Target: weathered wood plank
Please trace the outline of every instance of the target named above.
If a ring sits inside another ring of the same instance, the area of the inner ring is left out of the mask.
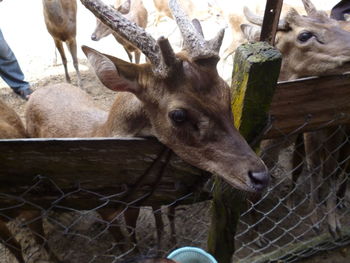
[[[269,43],[269,44],[273,46],[275,41],[275,36],[278,28],[278,24],[280,16],[283,0],[267,0],[265,8],[264,17],[261,31],[260,40],[261,41],[265,41]]]
[[[146,195],[153,194],[143,201],[142,205],[165,204],[170,203],[187,195],[193,195],[185,202],[192,202],[195,197],[195,192],[202,192],[198,189],[208,178],[208,174],[184,162],[172,153],[169,161],[165,158],[158,158],[166,147],[154,139],[125,139],[95,138],[93,139],[38,139],[0,140],[0,207],[10,206],[23,201],[35,203],[42,207],[51,207],[53,203],[63,196],[60,205],[72,206],[78,209],[91,209],[107,201],[101,197],[114,196],[110,200],[112,204],[117,201],[131,202]],[[14,200],[26,191],[28,192],[23,199]],[[199,199],[208,198],[208,193],[203,193]],[[161,178],[159,180],[161,169],[165,169]]]
[[[263,138],[271,138],[283,136],[295,132],[302,132],[316,130],[328,126],[332,126],[350,122],[350,74],[331,76],[321,77],[314,77],[283,82],[278,83],[271,105],[270,112],[273,122],[273,128]]]
[[[231,87],[233,95],[232,98],[232,108],[236,127],[249,143],[253,142],[258,136],[266,125],[267,115],[277,81],[281,63],[281,55],[279,51],[265,42],[258,42],[260,43],[247,44],[239,46],[235,53],[233,75]],[[215,188],[214,186],[211,214],[211,226],[209,231],[208,246],[209,252],[221,263],[229,263],[235,250],[234,243],[234,239],[241,212],[245,206],[246,202],[245,197],[236,190],[229,186],[219,178],[215,178]]]

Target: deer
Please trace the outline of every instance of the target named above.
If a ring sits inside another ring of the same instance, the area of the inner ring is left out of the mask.
[[[108,36],[108,35],[112,34],[117,41],[123,46],[129,59],[131,63],[133,59],[132,53],[134,53],[134,61],[138,64],[140,61],[141,51],[136,47],[124,38],[117,33],[111,30],[108,26],[103,23],[97,18],[96,21],[96,26],[94,31],[91,36],[92,41],[98,41],[103,38]],[[128,0],[121,4],[120,5],[120,1],[116,1],[114,7],[121,13],[129,20],[136,23],[139,27],[146,28],[148,19],[148,13],[146,9],[143,4],[142,0]]]
[[[293,79],[310,76],[318,76],[336,74],[341,74],[349,71],[350,53],[350,34],[340,26],[338,22],[329,18],[326,12],[317,12],[317,16],[310,13],[309,1],[302,0],[308,15],[304,16],[299,15],[295,9],[291,9],[284,18],[280,19],[276,36],[276,46],[281,52],[283,57],[281,70],[279,78],[280,81]],[[305,151],[308,158],[315,158],[318,162],[324,158],[315,154],[311,155],[311,150],[310,146],[305,146],[305,149],[300,149],[300,141],[308,137],[313,137],[310,132],[300,135],[290,136],[288,140],[278,139],[264,140],[261,145],[262,149],[262,157],[268,167],[271,169],[277,162],[280,150],[288,146],[297,141],[296,145],[299,145],[298,150]],[[244,11],[248,21],[258,26],[247,24],[242,24],[241,27],[243,33],[249,41],[258,41],[257,37],[260,35],[260,27],[262,23],[262,17],[253,14],[249,9],[245,8]],[[340,224],[338,219],[334,210],[334,199],[330,198],[331,200],[326,204],[327,216],[327,222],[330,233],[335,237],[340,234]],[[329,187],[327,190],[333,189],[336,181],[333,175],[324,179],[324,185]],[[317,201],[317,191],[312,190],[312,194],[310,202],[310,207],[314,208]],[[317,221],[317,215],[314,213],[310,218],[317,230]],[[293,182],[295,182],[300,172],[300,167],[293,172]],[[326,144],[325,151],[334,152],[334,145]],[[302,156],[293,155],[293,164],[295,165]],[[316,143],[321,141],[324,137],[317,135]],[[332,164],[325,164],[325,169],[324,174],[327,173],[327,167],[332,167]],[[315,190],[315,182],[312,182],[310,187]],[[310,138],[305,139],[313,145]],[[312,176],[312,181],[315,181],[315,176]],[[328,134],[332,131],[328,130]]]
[[[43,245],[41,246],[47,247],[47,243],[44,238],[44,232],[42,226],[41,221],[36,220],[40,214],[38,211],[18,211],[16,210],[5,214],[1,212],[0,215],[0,238],[4,243],[7,248],[15,257],[19,263],[25,263],[24,259],[21,252],[21,246],[19,242],[15,240],[6,223],[12,218],[16,217],[20,217],[24,219],[28,222],[28,226],[32,231],[35,230],[35,238],[37,243]],[[0,100],[0,139],[6,139],[27,138],[28,136],[24,125],[21,119],[14,109],[10,108],[6,103]]]
[[[156,16],[154,24],[157,25],[158,25],[162,17],[162,16],[166,16],[171,19],[173,19],[173,16],[171,10],[169,9],[168,2],[167,0],[153,0],[154,5],[157,11],[157,16]],[[192,1],[190,0],[180,0],[180,4],[187,14],[190,14],[194,9],[194,5]]]
[[[335,209],[341,206],[340,200],[344,198],[347,186],[347,175],[350,171],[348,157],[350,153],[350,146],[346,136],[350,131],[350,125],[342,125],[340,126],[332,127],[313,132],[304,133],[303,137],[305,150],[304,150],[306,162],[308,169],[311,174],[311,204],[316,204],[320,203],[320,198],[326,198],[330,191],[334,195],[327,198],[326,208],[329,231],[334,238],[341,237],[341,225]],[[316,18],[328,16],[324,11],[318,10],[310,0],[302,0],[308,16]],[[347,21],[339,21],[333,20],[333,23],[337,23],[344,31],[350,32],[350,23]],[[319,231],[320,225],[317,221],[317,213],[312,219],[316,230]],[[294,180],[298,179],[297,175]]]
[[[219,0],[218,2],[221,7],[221,14],[225,19],[230,30],[232,36],[235,36],[230,43],[223,53],[223,58],[226,60],[229,56],[233,54],[238,46],[246,41],[243,33],[242,33],[240,25],[248,23],[248,21],[245,16],[243,12],[244,8],[248,7],[257,13],[263,13],[266,5],[266,1],[249,0],[238,2],[233,5],[227,2],[227,0]],[[292,7],[298,11],[298,13],[302,14],[306,13],[303,7],[294,5],[292,6],[285,2],[283,2],[281,13],[282,16],[287,14]]]
[[[21,119],[15,111],[15,110],[9,107],[4,101],[0,99],[0,137],[1,139],[20,138],[26,138],[27,136],[25,128],[23,123]]]
[[[215,6],[207,0],[203,1],[203,0],[198,1],[194,0],[179,0],[181,5],[190,18],[194,18],[198,19],[202,21],[214,16],[220,16],[220,9]],[[163,16],[165,16],[171,19],[174,19],[170,9],[169,8],[167,0],[153,0],[154,5],[156,10],[157,10],[157,14],[155,18],[154,25],[157,26],[160,22]]]
[[[175,54],[167,38],[160,37],[157,41],[142,28],[131,22],[113,8],[105,5],[99,0],[80,0],[89,9],[104,23],[141,50],[149,60],[143,64],[133,64],[100,52],[86,46],[82,48],[97,76],[105,87],[117,92],[114,104],[108,112],[101,110],[83,90],[67,83],[61,83],[57,85],[38,89],[33,93],[28,102],[25,115],[27,132],[30,137],[122,137],[153,136],[188,163],[222,178],[231,186],[244,191],[255,193],[263,191],[268,185],[270,178],[265,164],[250,147],[234,126],[231,108],[231,94],[228,85],[218,74],[216,66],[220,58],[219,52],[224,34],[223,28],[213,39],[205,40],[197,23],[193,24],[175,0],[170,0],[170,7],[184,39],[183,50]],[[104,220],[112,223],[121,212],[116,209],[99,209],[99,213]],[[116,240],[121,237],[119,228],[113,225],[110,230]],[[128,209],[125,214],[136,212]],[[40,233],[40,230],[34,229],[33,232]]]
[[[68,71],[67,64],[67,60],[63,46],[63,42],[65,42],[71,54],[73,61],[73,65],[75,69],[77,76],[78,82],[78,86],[81,87],[82,85],[81,78],[79,70],[77,54],[76,33],[76,24],[77,8],[77,4],[76,0],[42,0],[43,6],[43,11],[45,24],[47,29],[49,33],[52,37],[54,41],[56,47],[60,54],[64,68],[66,81],[70,84],[71,80]]]

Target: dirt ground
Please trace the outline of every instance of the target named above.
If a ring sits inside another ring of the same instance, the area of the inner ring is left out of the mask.
[[[58,64],[53,63],[55,57],[54,44],[47,32],[43,21],[41,1],[5,0],[0,5],[0,26],[5,37],[15,53],[25,74],[27,80],[31,83],[33,90],[54,84],[64,82],[63,67],[60,63],[60,57],[57,58]],[[127,60],[126,54],[119,44],[110,36],[98,42],[91,41],[90,37],[95,25],[95,18],[78,2],[78,34],[77,38],[78,46],[84,44],[118,57]],[[115,94],[102,85],[91,70],[81,50],[79,48],[79,65],[83,82],[83,89],[93,97],[94,101],[107,111],[113,102]],[[50,239],[50,243],[55,243],[57,250],[64,254],[68,262],[90,262],[91,258],[84,257],[79,253],[74,253],[74,249],[80,249],[84,251],[84,246],[91,246],[91,239],[86,239],[79,245],[74,237],[66,237],[66,243],[60,243],[59,239],[63,234],[54,234]],[[178,49],[181,44],[175,24],[170,19],[164,18],[162,23],[156,28],[152,24],[155,14],[154,7],[151,0],[144,0],[146,7],[149,11],[149,31],[155,38],[164,33]],[[350,263],[350,246],[335,250],[326,252],[308,259],[297,261],[307,263]],[[21,99],[0,79],[0,98],[16,110],[23,120],[26,102]],[[184,216],[178,222],[178,227],[184,232],[195,231],[195,237],[202,240],[182,240],[183,244],[190,243],[201,245],[206,236],[198,233],[198,229],[186,229],[182,227],[187,223],[192,227],[194,223],[185,222],[189,216],[184,212],[179,213],[178,217]],[[209,35],[213,33],[212,27],[219,28],[225,23],[219,19],[215,18],[209,22],[204,29]],[[93,243],[103,249],[108,249],[105,243],[112,242],[110,236],[104,235]],[[150,216],[149,210],[141,220],[146,225],[145,229],[154,229]],[[73,85],[77,85],[76,75],[73,69],[71,58],[68,65]],[[195,210],[202,213],[205,211],[203,217],[208,216],[208,205],[199,205]],[[219,64],[220,70],[230,73],[230,65]],[[0,262],[8,263],[16,262],[7,257],[0,257]],[[105,257],[93,262],[109,262]],[[145,239],[152,248],[152,237]],[[207,220],[197,223],[207,226]],[[73,254],[66,254],[68,250]],[[197,213],[192,211],[192,215]]]

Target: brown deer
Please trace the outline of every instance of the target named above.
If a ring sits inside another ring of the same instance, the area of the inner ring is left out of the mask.
[[[120,1],[116,1],[114,7],[121,13],[129,20],[135,23],[142,28],[146,28],[148,19],[148,13],[146,9],[143,4],[142,0],[127,0],[123,4],[119,5]],[[106,25],[97,18],[96,21],[96,27],[94,31],[91,36],[91,40],[98,41],[112,33],[115,38],[124,48],[129,58],[130,62],[132,62],[132,53],[134,53],[134,60],[137,65],[140,61],[141,51],[136,47],[124,38],[122,37],[116,32],[112,30]]]
[[[195,18],[201,20],[205,20],[211,17],[218,16],[220,15],[220,9],[213,5],[209,1],[205,0],[198,0],[195,2],[191,0],[179,0],[180,4],[186,13],[190,18]],[[174,19],[171,11],[168,4],[168,0],[153,0],[154,5],[157,12],[154,23],[155,27],[158,25],[163,16],[167,16],[171,19]]]
[[[77,75],[78,81],[78,85],[81,86],[82,85],[81,78],[78,66],[77,52],[76,37],[76,27],[77,5],[76,0],[42,0],[43,6],[44,18],[47,29],[50,34],[54,40],[55,45],[59,52],[61,57],[65,72],[66,81],[70,84],[70,77],[68,73],[67,64],[67,60],[62,42],[66,42],[68,48],[72,56],[73,62],[74,67]]]
[[[27,138],[25,129],[23,124],[20,118],[17,113],[4,102],[0,99],[0,139],[21,138],[25,138],[26,136]]]
[[[154,5],[157,11],[157,16],[156,16],[154,24],[157,25],[158,25],[160,21],[163,16],[166,16],[172,19],[173,19],[173,16],[168,4],[168,1],[166,0],[153,0]],[[192,14],[190,13],[194,10],[194,6],[192,1],[190,0],[179,0],[180,3],[182,7],[187,14]]]
[[[335,209],[341,204],[337,203],[337,198],[344,198],[347,185],[347,175],[350,171],[348,157],[350,153],[350,146],[347,137],[350,131],[350,125],[344,125],[333,127],[313,132],[308,132],[303,135],[306,159],[308,169],[311,175],[311,193],[310,204],[315,205],[320,204],[323,200],[327,198],[326,204],[328,227],[330,232],[334,238],[341,236],[341,225]],[[317,10],[313,3],[309,0],[302,0],[306,11],[309,16],[317,19],[329,15],[323,11]],[[350,23],[347,21],[337,21],[333,20],[333,23],[337,23],[343,30],[350,32]],[[320,228],[316,212],[314,213],[312,219],[317,231]],[[331,196],[327,196],[331,192]],[[297,180],[297,175],[294,180]]]
[[[245,16],[243,11],[246,6],[250,9],[259,14],[263,14],[266,5],[266,1],[255,0],[243,1],[239,1],[233,5],[226,0],[222,0],[218,1],[221,6],[221,14],[226,20],[232,36],[234,37],[228,47],[224,50],[223,57],[225,59],[229,56],[233,54],[238,46],[247,41],[242,33],[240,25],[245,24],[249,22]],[[281,12],[281,16],[285,16],[292,7],[297,10],[301,14],[305,14],[305,9],[301,6],[292,6],[285,2],[283,2]],[[259,19],[262,19],[262,17],[254,16]],[[259,31],[254,31],[257,33]]]
[[[95,71],[97,76],[106,87],[118,92],[114,103],[109,112],[102,111],[95,105],[90,97],[80,89],[67,84],[62,84],[36,90],[28,103],[26,113],[27,130],[31,137],[85,137],[154,136],[187,162],[204,170],[217,174],[235,188],[252,192],[260,192],[268,185],[269,177],[265,166],[234,127],[230,101],[230,88],[219,76],[216,69],[224,31],[220,31],[216,37],[207,42],[188,19],[175,0],[170,0],[170,6],[184,39],[184,50],[175,54],[168,40],[162,37],[156,41],[144,29],[129,21],[121,14],[99,1],[82,0],[83,4],[91,10],[104,23],[141,50],[150,61],[145,64],[133,64],[86,47],[83,50]],[[99,210],[102,217],[107,221],[112,221],[121,211],[111,210]],[[120,230],[110,228],[116,238],[120,238]]]
[[[28,222],[28,227],[35,231],[35,238],[37,242],[47,248],[47,243],[44,238],[44,232],[42,227],[41,220],[36,220],[40,214],[38,211],[21,211],[15,210],[11,214],[7,213],[6,214],[0,213],[0,238],[4,243],[11,253],[15,256],[19,263],[25,263],[21,250],[21,246],[17,240],[15,240],[11,233],[6,224],[9,220],[9,218],[13,218],[18,216],[24,219]],[[0,139],[26,138],[27,134],[24,126],[20,118],[16,112],[1,100],[0,101]]]
[[[305,8],[309,16],[301,16],[293,8],[279,23],[279,30],[276,36],[276,46],[281,52],[283,56],[280,80],[287,80],[309,76],[317,76],[335,74],[340,74],[349,71],[350,53],[350,33],[342,29],[338,22],[329,18],[326,12],[317,12],[317,15],[312,15],[306,1],[304,1]],[[263,158],[269,168],[272,168],[276,163],[278,159],[279,153],[282,149],[297,141],[297,136],[291,136],[286,139],[276,139],[263,141],[262,146],[262,150]],[[260,34],[260,27],[244,24],[240,27],[249,41],[257,41]],[[339,223],[334,212],[328,212],[328,223],[331,234],[335,236],[339,233]],[[245,9],[245,15],[252,24],[262,25],[262,17],[257,16],[247,9]],[[328,191],[333,188],[335,180],[329,177],[325,180],[324,185],[328,185]],[[310,206],[315,208],[317,191],[312,190],[313,192],[311,199]],[[331,200],[327,205],[327,211],[334,211],[335,206]],[[320,152],[321,156],[306,154],[315,158],[318,162],[324,158],[324,154]],[[334,152],[334,145],[326,144],[325,151]],[[323,173],[327,174],[332,164],[325,164]],[[316,227],[317,216],[315,213],[310,217]],[[315,142],[319,142],[325,137],[317,134]],[[298,159],[303,157],[294,155],[293,163],[296,164]],[[297,181],[298,173],[294,171],[293,176],[293,181]],[[311,153],[311,148],[309,146],[305,148],[307,152]],[[304,135],[310,138],[310,133]],[[313,181],[311,188],[315,188]],[[312,139],[306,139],[311,143]],[[299,147],[300,151],[300,143],[296,143]],[[314,162],[310,159],[309,163]]]

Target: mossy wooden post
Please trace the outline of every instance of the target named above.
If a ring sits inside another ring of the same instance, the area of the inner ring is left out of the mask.
[[[265,42],[257,42],[259,43],[241,45],[236,51],[234,61],[233,75],[231,87],[232,89],[232,108],[236,127],[246,139],[250,143],[260,134],[266,123],[269,108],[277,81],[280,69],[281,61],[281,55],[279,51]],[[229,263],[235,250],[234,243],[234,239],[241,212],[245,205],[246,201],[243,195],[220,179],[216,177],[213,197],[211,215],[211,227],[209,231],[208,248],[209,252],[213,254],[219,263]]]

